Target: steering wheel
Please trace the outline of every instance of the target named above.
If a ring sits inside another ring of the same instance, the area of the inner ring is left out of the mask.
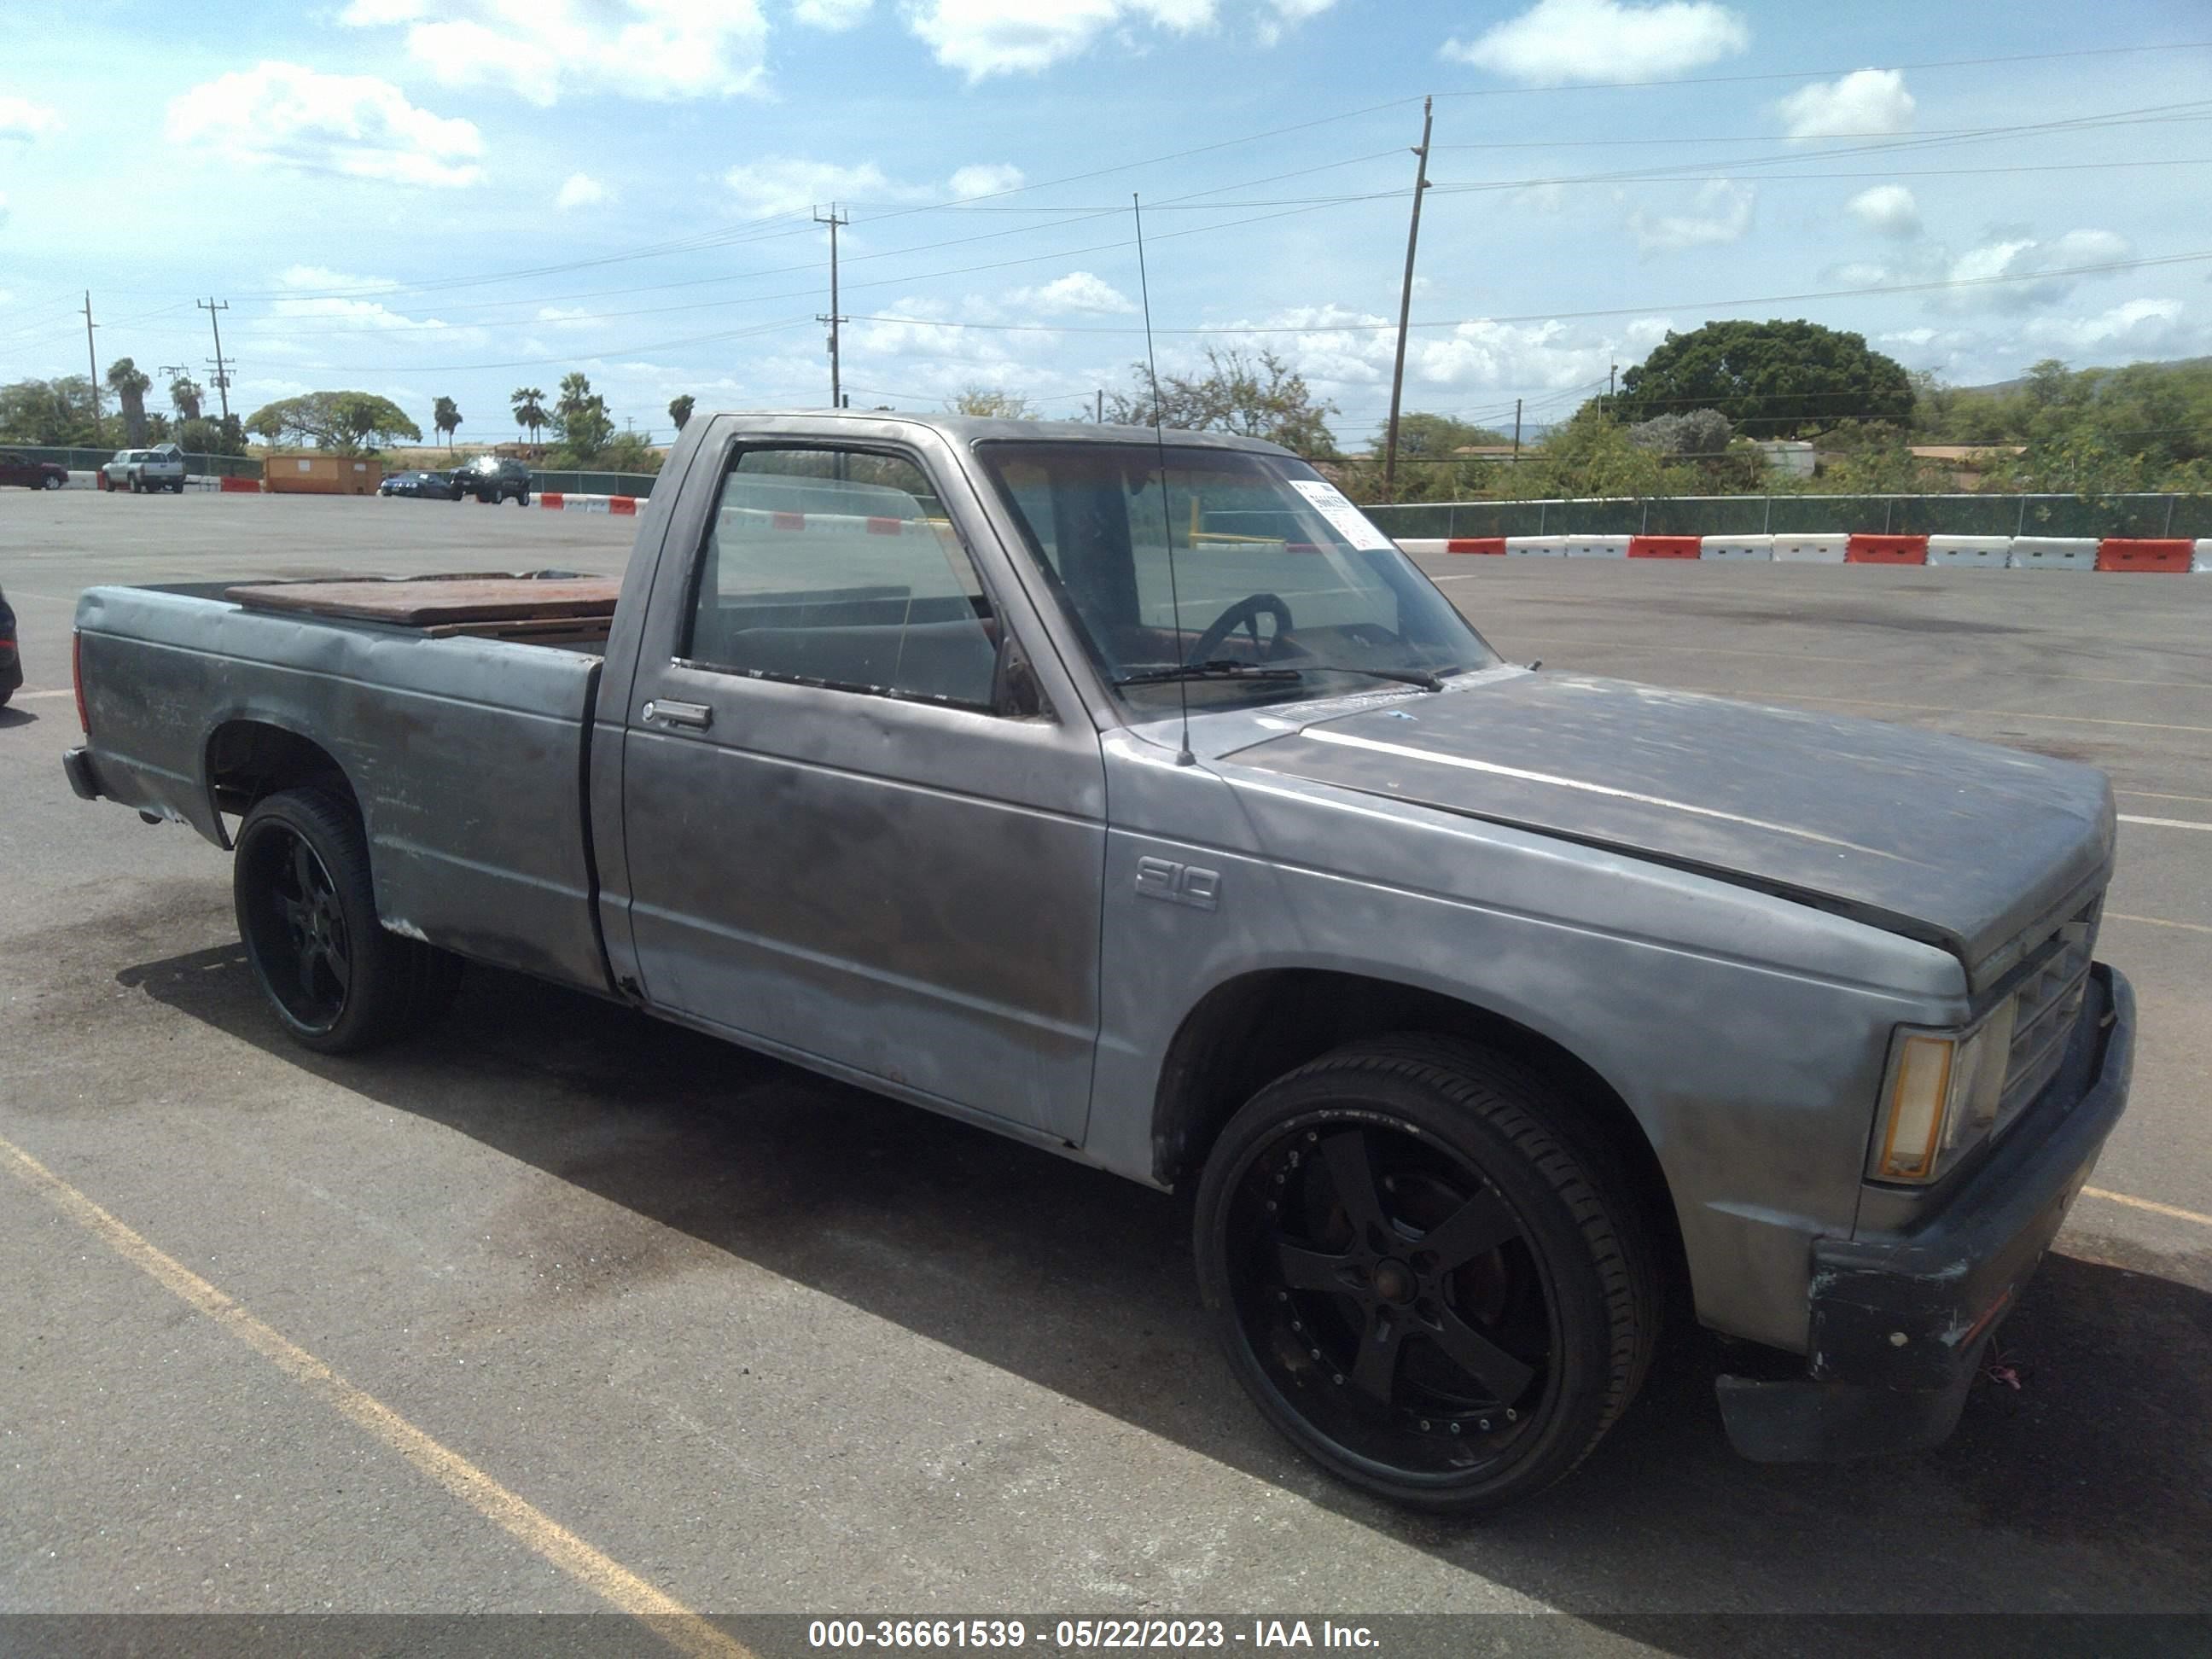
[[[1256,652],[1263,647],[1257,622],[1261,614],[1272,614],[1277,623],[1273,635],[1264,644],[1268,647],[1292,631],[1293,621],[1290,609],[1282,599],[1271,592],[1255,592],[1232,604],[1206,629],[1186,658],[1186,666],[1208,662],[1240,623],[1249,629]]]

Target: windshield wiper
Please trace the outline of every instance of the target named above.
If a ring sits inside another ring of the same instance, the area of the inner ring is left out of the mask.
[[[1441,692],[1444,688],[1442,678],[1431,671],[1414,669],[1392,669],[1328,664],[1315,665],[1315,672],[1331,672],[1360,675],[1415,685],[1426,691]]]
[[[1264,666],[1231,659],[1212,659],[1199,663],[1176,665],[1145,670],[1113,679],[1115,687],[1188,681],[1223,680],[1243,680],[1294,682],[1304,678],[1301,671],[1294,668]]]

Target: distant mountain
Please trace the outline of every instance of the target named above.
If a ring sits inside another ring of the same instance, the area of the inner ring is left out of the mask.
[[[2203,368],[2212,365],[2212,356],[2126,365],[2096,366],[2075,371],[2081,374],[2101,374],[2115,373],[2122,367],[2141,367],[2176,371]],[[1945,389],[1973,393],[2001,393],[2017,390],[2027,385],[2027,377],[2024,375],[2000,382]]]

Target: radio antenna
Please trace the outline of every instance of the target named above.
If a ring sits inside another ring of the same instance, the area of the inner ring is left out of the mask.
[[[1148,276],[1146,270],[1140,201],[1134,191],[1132,196],[1147,354],[1146,364],[1152,394],[1152,408],[1159,472],[1164,533],[1170,587],[1177,670],[1188,666],[1182,661],[1181,613],[1175,566],[1173,520],[1169,497],[1169,473],[1164,433],[1164,409],[1159,388],[1149,304]],[[1181,741],[1175,763],[1182,767],[1195,763],[1189,740],[1188,678],[1180,672],[1176,676],[1181,715]]]

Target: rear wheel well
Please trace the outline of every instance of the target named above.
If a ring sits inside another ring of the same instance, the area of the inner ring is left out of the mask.
[[[216,812],[241,818],[258,800],[279,791],[308,786],[325,787],[343,797],[358,817],[359,800],[338,762],[319,744],[288,729],[264,721],[242,720],[228,722],[212,734],[207,744],[205,776]]]
[[[1567,1108],[1565,1121],[1547,1124],[1555,1133],[1601,1158],[1644,1212],[1656,1237],[1686,1284],[1686,1267],[1671,1191],[1650,1141],[1624,1100],[1592,1067],[1552,1039],[1509,1018],[1441,994],[1362,975],[1322,970],[1279,969],[1248,975],[1215,988],[1188,1014],[1169,1048],[1154,1107],[1154,1176],[1171,1187],[1195,1176],[1231,1116],[1265,1085],[1300,1066],[1353,1042],[1413,1032],[1473,1042],[1518,1065]]]

